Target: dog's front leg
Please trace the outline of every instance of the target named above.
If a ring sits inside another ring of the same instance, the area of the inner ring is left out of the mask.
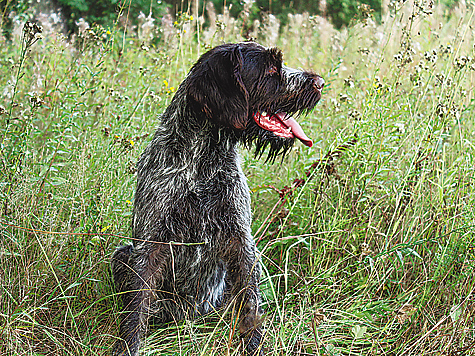
[[[242,337],[244,337],[246,350],[249,356],[264,356],[261,345],[263,332],[261,325],[261,316],[259,284],[261,269],[260,263],[256,255],[257,251],[253,239],[249,236],[243,240],[235,239],[229,244],[224,258],[227,268],[227,276],[231,285],[231,295],[240,316],[239,328]]]
[[[138,355],[141,339],[146,332],[148,320],[150,312],[150,306],[157,283],[160,279],[170,253],[170,247],[166,245],[153,245],[151,246],[142,246],[139,250],[135,250],[130,247],[122,247],[117,250],[113,257],[112,263],[115,283],[117,292],[121,294],[123,305],[119,334],[120,338],[114,346],[113,355],[135,356]]]

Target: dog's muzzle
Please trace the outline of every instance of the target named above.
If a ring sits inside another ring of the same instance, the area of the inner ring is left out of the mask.
[[[313,87],[319,91],[322,91],[325,83],[324,79],[318,76],[317,77],[313,79],[313,84],[312,82]]]

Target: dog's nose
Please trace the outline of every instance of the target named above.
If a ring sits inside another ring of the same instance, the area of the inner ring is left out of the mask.
[[[318,90],[322,90],[324,86],[325,82],[323,78],[319,77],[318,77],[313,80],[313,86]]]

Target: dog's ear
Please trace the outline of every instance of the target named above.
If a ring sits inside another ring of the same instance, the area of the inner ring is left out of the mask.
[[[243,63],[243,57],[241,49],[239,45],[223,45],[203,55],[193,67],[187,79],[186,86],[186,91],[187,99],[193,110],[204,114],[207,118],[221,126],[225,126],[240,129],[245,129],[247,125],[249,105],[249,95],[241,76],[241,71]]]

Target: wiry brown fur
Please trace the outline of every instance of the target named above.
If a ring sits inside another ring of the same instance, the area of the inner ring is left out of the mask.
[[[122,297],[123,311],[121,316],[120,337],[114,348],[114,355],[138,355],[141,339],[146,330],[148,317],[152,314],[158,322],[164,323],[206,313],[221,306],[224,301],[235,301],[240,308],[240,331],[245,339],[247,352],[251,355],[263,355],[259,283],[261,268],[251,230],[250,193],[239,162],[238,144],[256,144],[256,154],[261,155],[267,147],[270,160],[287,151],[295,140],[281,138],[257,125],[253,118],[255,112],[283,112],[296,114],[313,108],[320,98],[323,80],[312,72],[295,71],[282,66],[282,53],[276,49],[267,49],[254,43],[220,45],[204,54],[193,67],[177,91],[171,103],[162,116],[154,137],[140,158],[137,168],[137,187],[135,196],[133,222],[133,245],[119,247],[112,258],[112,266],[116,288]]]

